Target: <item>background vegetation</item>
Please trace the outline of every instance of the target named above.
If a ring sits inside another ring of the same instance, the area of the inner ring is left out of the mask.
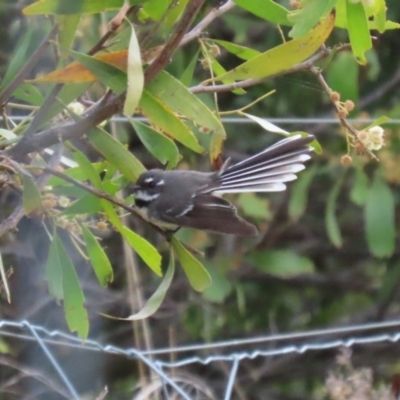
[[[399,119],[398,83],[400,79],[399,26],[400,5],[396,0],[352,2],[345,0],[318,1],[280,2],[248,0],[222,3],[193,0],[176,2],[167,0],[82,2],[37,1],[0,1],[0,29],[1,191],[2,319],[27,320],[51,329],[69,330],[112,344],[143,349],[361,323],[398,318],[400,267],[398,243],[400,160],[399,125],[384,118]],[[188,229],[180,230],[174,243],[176,267],[173,274],[173,256],[163,235],[135,215],[129,186],[145,168],[176,167],[206,170],[217,168],[226,156],[238,160],[281,138],[238,111],[255,102],[246,112],[261,118],[334,118],[338,123],[277,123],[289,132],[302,131],[315,135],[324,152],[318,154],[287,192],[266,196],[242,195],[232,198],[241,214],[259,226],[260,236],[255,239],[218,236]],[[336,360],[333,352],[272,358],[242,364],[234,399],[307,399],[312,398],[351,399],[352,391],[334,392],[349,377],[357,376],[358,367],[370,368],[361,383],[369,387],[360,398],[385,398],[393,374],[398,371],[398,356],[392,344],[356,349],[352,365],[346,353],[339,361],[339,370],[328,375]],[[135,384],[145,388],[151,379],[137,362],[59,350],[57,356],[81,394],[94,399],[107,383],[111,399],[127,399],[133,396]],[[51,385],[25,373],[28,366],[53,380],[49,366],[38,365],[38,350],[29,343],[2,341],[3,352],[0,388],[2,398],[66,398]],[[220,399],[227,372],[215,366],[187,369],[188,382],[200,381],[215,397]],[[358,134],[371,125],[379,125],[385,122],[384,146],[378,151]],[[109,119],[120,114],[148,117],[150,127],[137,120]],[[131,322],[106,319],[101,313],[123,318],[133,314]],[[158,288],[162,301],[147,301]],[[383,395],[370,389],[381,383],[386,391]],[[107,63],[90,55],[111,54]],[[346,109],[344,101],[351,100],[356,107]],[[143,69],[139,62],[136,38],[140,47]],[[61,154],[75,162],[65,166]],[[131,57],[126,77],[127,48]],[[250,60],[245,69],[233,69]],[[273,89],[275,93],[256,101]],[[126,98],[126,80],[131,84]],[[75,60],[72,71],[65,67]],[[52,156],[43,150],[52,147]]]

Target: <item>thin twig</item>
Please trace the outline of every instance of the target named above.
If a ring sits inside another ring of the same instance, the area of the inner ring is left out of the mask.
[[[379,160],[372,151],[367,148],[358,138],[358,131],[348,122],[346,118],[341,117],[338,115],[337,116],[340,121],[342,125],[362,147],[367,154],[374,160],[379,161]],[[309,67],[309,71],[315,75],[321,86],[327,94],[330,100],[331,98],[332,90],[327,83],[321,72],[313,65]],[[334,107],[338,114],[340,111],[336,102],[332,101]]]
[[[232,0],[228,0],[227,2],[217,9],[214,9],[209,12],[202,21],[199,22],[191,31],[186,34],[180,43],[179,46],[180,48],[189,42],[196,39],[203,33],[205,28],[212,22],[217,18],[231,9],[236,5]]]
[[[193,93],[221,92],[231,91],[236,89],[245,88],[259,84],[271,79],[275,78],[279,76],[293,73],[309,69],[316,62],[327,57],[329,54],[329,49],[323,48],[316,53],[316,54],[305,61],[296,65],[289,69],[264,78],[254,78],[232,83],[212,86],[199,85],[189,89]]]

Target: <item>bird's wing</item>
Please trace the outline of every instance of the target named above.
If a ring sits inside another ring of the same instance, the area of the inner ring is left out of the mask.
[[[245,236],[253,236],[258,234],[257,228],[238,216],[236,208],[226,200],[209,194],[197,194],[192,200],[183,210],[181,214],[171,216],[167,211],[160,215],[161,219],[168,223],[172,222],[180,226],[187,227],[225,234],[231,234]]]

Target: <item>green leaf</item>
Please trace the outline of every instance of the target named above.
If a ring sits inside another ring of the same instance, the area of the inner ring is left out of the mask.
[[[88,138],[94,146],[105,158],[109,162],[120,170],[122,174],[132,181],[136,181],[140,174],[144,172],[145,168],[137,158],[124,146],[117,140],[101,128],[98,127],[91,130],[87,135]]]
[[[362,168],[356,168],[355,172],[354,183],[350,192],[350,197],[353,202],[360,206],[364,206],[367,200],[368,190],[368,177],[364,172]]]
[[[199,56],[199,51],[197,51],[194,55],[182,74],[180,78],[180,82],[185,86],[189,86],[191,84],[193,77],[194,72],[196,67]]]
[[[29,175],[25,174],[19,174],[22,180],[23,186],[23,205],[25,214],[27,215],[34,211],[42,206],[42,200],[40,192],[35,182]]]
[[[155,313],[160,307],[171,284],[175,271],[175,267],[174,254],[171,248],[170,255],[170,260],[168,268],[158,288],[148,300],[142,309],[138,312],[126,318],[123,318],[123,320],[131,321],[144,319],[149,317]]]
[[[102,205],[98,197],[92,194],[86,194],[75,201],[69,206],[60,213],[63,215],[67,215],[88,214],[95,214],[102,211]]]
[[[10,291],[8,283],[7,276],[4,266],[2,257],[0,252],[0,274],[3,285],[7,298],[8,303],[11,303],[11,298]]]
[[[77,274],[68,254],[64,248],[60,239],[56,236],[52,239],[55,241],[60,261],[62,276],[63,300],[65,316],[69,329],[73,332],[77,332],[78,336],[83,339],[87,338],[89,331],[89,326],[88,313],[84,306],[85,299],[81,288]]]
[[[386,271],[381,280],[380,287],[377,294],[376,303],[374,304],[380,305],[384,304],[388,302],[392,302],[393,291],[397,290],[398,284],[400,277],[400,264],[397,260],[384,267],[386,267],[385,270]]]
[[[57,36],[58,42],[58,48],[61,54],[61,60],[65,61],[69,55],[68,51],[72,46],[81,17],[81,14],[72,14],[70,15],[62,15],[56,16],[56,21],[58,28],[58,32]]]
[[[391,256],[395,249],[395,205],[393,193],[385,181],[381,177],[377,171],[374,177],[373,182],[368,192],[365,208],[365,213],[366,235],[368,246],[371,252],[374,256],[382,258]]]
[[[287,25],[292,25],[288,18],[289,11],[282,6],[278,4],[271,0],[233,0],[237,5],[255,15],[261,18],[276,24]]]
[[[218,77],[223,76],[227,73],[225,69],[215,58],[210,52],[209,49],[205,48],[204,51],[205,55],[210,62],[215,77]],[[240,88],[238,89],[232,90],[232,93],[239,95],[245,94],[246,92],[244,89]],[[229,84],[234,83],[234,79],[223,79],[225,78],[221,79],[222,83],[227,84]]]
[[[0,136],[7,140],[11,140],[16,138],[18,136],[13,132],[12,131],[5,129],[1,129],[0,127]]]
[[[120,94],[126,91],[127,87],[127,76],[125,72],[116,67],[97,58],[73,51],[69,50],[70,54],[81,64],[99,78],[104,84],[112,89],[115,93]]]
[[[34,31],[32,25],[27,24],[26,31],[20,38],[15,45],[15,52],[12,56],[7,58],[11,61],[5,73],[2,77],[0,87],[0,94],[14,79],[18,72],[24,65],[32,54],[28,54],[29,47],[32,47],[32,42],[38,39],[33,33]],[[32,51],[36,49],[35,46]]]
[[[326,16],[333,8],[336,4],[336,0],[327,0],[323,1],[317,0],[305,0],[307,1],[302,1],[301,8],[290,13],[288,18],[294,25],[293,29],[289,32],[289,36],[293,38],[301,37],[305,35],[319,22],[321,18]]]
[[[55,231],[50,245],[49,252],[46,264],[45,271],[45,278],[47,281],[50,294],[58,301],[63,299],[62,269],[60,261],[60,258],[57,246],[57,241],[58,237]]]
[[[145,5],[144,3],[143,9],[149,17],[155,21],[159,21],[166,11],[167,11],[169,3],[168,0],[149,0]]]
[[[383,33],[385,31],[386,23],[386,7],[385,0],[376,0],[375,3],[374,8],[375,6],[374,13],[374,22],[376,23],[376,27],[379,33]]]
[[[85,180],[89,179],[89,177],[84,169],[80,166],[76,166],[68,169],[63,172],[66,175],[76,180],[81,182]],[[48,180],[48,185],[53,187],[62,186],[69,186],[72,184],[60,177],[53,176]],[[98,174],[103,173],[106,168],[106,163],[104,162],[98,163],[91,163],[92,166]]]
[[[370,124],[364,128],[362,129],[366,130],[371,128],[375,126],[380,126],[390,121],[391,119],[389,117],[385,116],[381,116],[375,120]]]
[[[111,264],[106,254],[100,245],[98,241],[89,229],[85,225],[81,224],[82,231],[84,240],[86,245],[86,250],[90,259],[93,268],[101,286],[106,287],[109,283],[113,281],[113,272]]]
[[[232,293],[233,287],[231,282],[222,272],[217,269],[215,265],[207,265],[207,270],[211,277],[212,283],[203,291],[203,297],[209,301],[220,304]],[[217,265],[220,265],[219,261]]]
[[[73,156],[75,160],[79,165],[85,175],[97,189],[102,189],[102,184],[101,179],[98,172],[89,160],[84,153],[77,150],[73,151]]]
[[[259,79],[274,75],[287,70],[308,58],[317,51],[329,36],[334,25],[334,15],[330,13],[317,27],[312,30],[305,36],[291,40],[259,55],[231,70],[213,79],[214,80],[226,80],[224,79],[241,80],[255,78]]]
[[[326,210],[325,215],[325,223],[327,231],[328,236],[331,242],[338,248],[342,246],[342,238],[336,215],[335,211],[337,202],[337,199],[344,180],[344,174],[340,179],[338,179],[330,191],[328,195]]]
[[[221,122],[211,110],[197,97],[188,90],[181,82],[171,75],[164,71],[161,71],[146,87],[149,93],[166,105],[168,107],[194,123],[207,129],[225,138],[226,134],[223,126]]]
[[[172,109],[155,97],[145,89],[141,98],[139,106],[150,121],[153,124],[160,129],[168,134],[168,136],[173,138],[192,150],[198,153],[204,153],[204,148],[199,144],[197,139],[187,126],[183,123],[179,117],[177,117]]]
[[[179,260],[184,271],[192,287],[197,291],[201,292],[205,290],[211,283],[211,278],[209,273],[204,267],[183,245],[179,240],[173,237],[171,243]]]
[[[351,100],[356,104],[358,103],[359,92],[358,81],[359,67],[351,53],[352,52],[342,52],[337,54],[329,65],[326,76],[327,81],[332,90],[339,92],[342,99]],[[346,79],[342,79],[345,75]]]
[[[25,82],[20,85],[19,86],[13,93],[13,97],[19,100],[21,100],[28,103],[29,104],[40,107],[42,104],[44,100],[43,96],[37,88],[33,85],[29,83]]]
[[[351,45],[353,53],[359,63],[364,64],[366,63],[365,52],[372,48],[371,36],[369,31],[368,20],[364,6],[362,2],[354,3],[347,0],[346,5],[347,26]]]
[[[164,20],[164,32],[167,33],[170,31],[174,24],[179,18],[182,14],[186,7],[188,2],[188,0],[179,0],[179,2],[171,3],[169,4],[173,4],[167,11]]]
[[[229,52],[244,60],[249,60],[261,54],[262,53],[257,50],[253,49],[243,46],[238,45],[234,43],[222,40],[219,40],[213,39],[209,41],[211,42],[221,46],[227,50]]]
[[[130,117],[134,113],[136,109],[143,91],[144,83],[144,75],[142,65],[140,48],[133,25],[129,24],[132,32],[128,50],[127,69],[127,91],[124,106],[123,115]]]
[[[243,211],[247,216],[259,219],[267,220],[271,219],[271,213],[269,208],[269,204],[267,199],[258,197],[253,193],[241,193],[238,198],[237,204],[240,206]]]
[[[60,15],[76,14],[89,13],[89,14],[102,12],[115,9],[119,9],[124,5],[124,0],[104,0],[100,1],[88,0],[76,0],[72,1],[58,0],[39,0],[23,9],[23,13],[26,15],[51,14]],[[129,5],[134,5],[143,3],[147,0],[129,0]]]
[[[251,263],[255,264],[257,268],[266,273],[284,278],[289,278],[300,275],[314,273],[314,264],[309,258],[301,256],[290,250],[267,250],[269,251],[254,252],[247,257]]]
[[[179,160],[179,151],[175,143],[164,135],[149,126],[142,123],[133,119],[129,119],[137,134],[139,138],[148,151],[164,165],[167,165],[167,169],[171,169],[175,167]]]
[[[120,232],[128,243],[136,252],[143,260],[155,273],[160,276],[162,275],[161,264],[161,256],[154,246],[152,245],[146,240],[137,234],[126,227],[122,225]]]
[[[308,200],[309,189],[312,181],[316,173],[318,168],[316,164],[313,164],[311,167],[300,173],[297,181],[292,185],[291,190],[291,194],[289,203],[288,210],[289,215],[292,220],[297,221],[305,212]]]

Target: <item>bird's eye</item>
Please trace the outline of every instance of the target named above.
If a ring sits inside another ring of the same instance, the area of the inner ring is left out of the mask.
[[[156,184],[153,179],[152,181],[148,182],[148,186],[149,188],[153,188],[157,185]]]

